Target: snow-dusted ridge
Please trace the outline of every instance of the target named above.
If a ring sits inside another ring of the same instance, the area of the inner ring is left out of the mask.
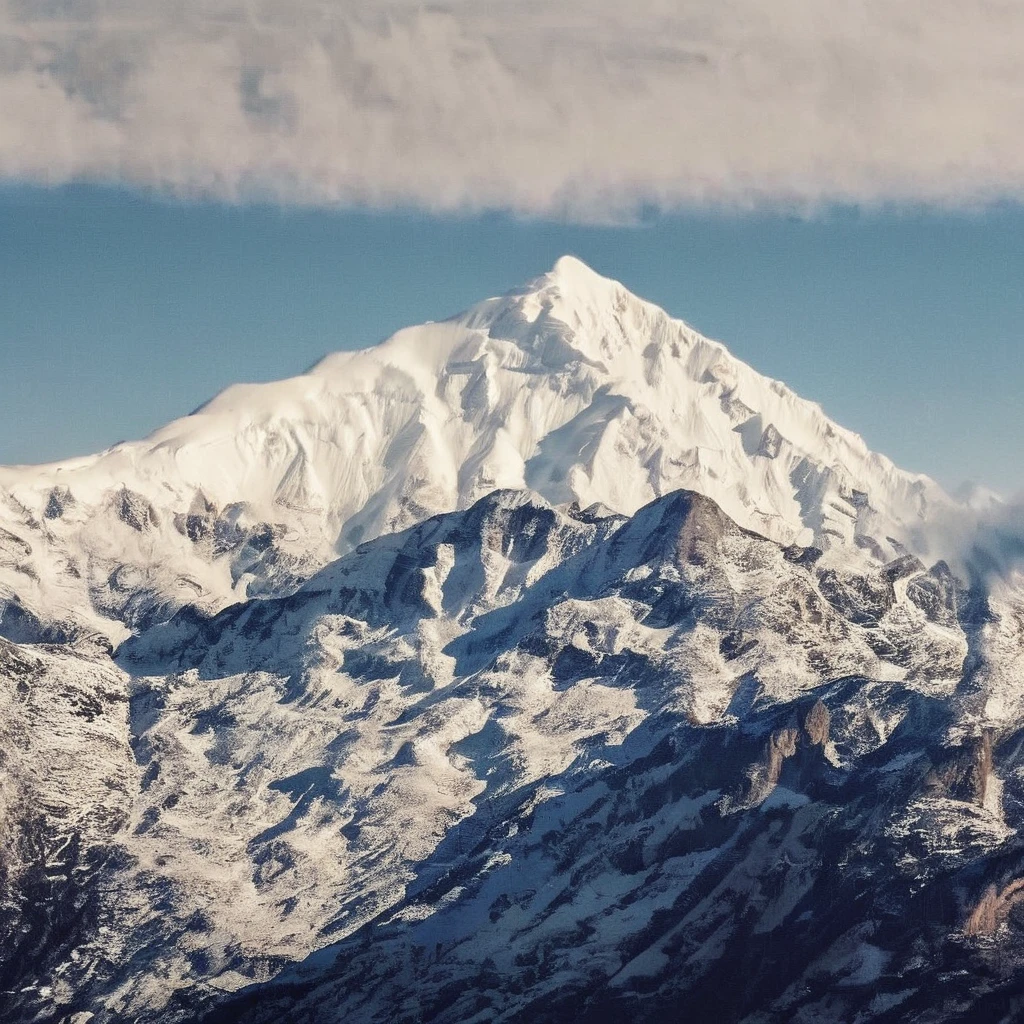
[[[769,1005],[779,1017],[807,1005],[810,1021],[870,1015],[874,976],[837,996],[807,980],[843,981],[870,936],[870,963],[895,964],[889,981],[927,1000],[937,983],[969,1002],[973,990],[930,965],[907,980],[923,935],[954,957],[965,920],[991,935],[1009,912],[1024,863],[1016,845],[1024,798],[1018,725],[1022,702],[1012,683],[1023,650],[1020,587],[988,605],[939,563],[928,568],[911,555],[853,572],[829,566],[816,548],[783,547],[734,524],[710,498],[674,491],[626,517],[553,506],[523,490],[509,490],[359,546],[287,596],[238,603],[209,618],[190,608],[126,641],[113,664],[96,644],[0,644],[0,728],[14,765],[0,791],[16,840],[0,859],[0,940],[0,969],[17,979],[12,1020],[38,1022],[82,1009],[101,1023],[185,1024],[238,990],[253,989],[211,1020],[345,1024],[498,1020],[577,1024],[580,1006],[622,1005],[625,1018],[663,1022],[684,993],[709,1019],[742,1020],[738,1007]],[[747,963],[758,949],[772,970],[738,975],[725,1016],[710,1016],[716,973]],[[925,882],[947,918],[921,924],[912,897]],[[637,991],[655,997],[650,1017],[632,1015]],[[40,855],[54,884],[39,888]]]
[[[758,374],[723,348],[571,257],[562,257],[550,272],[502,297],[489,299],[446,321],[407,328],[375,347],[330,355],[302,376],[269,384],[234,385],[191,415],[163,427],[144,441],[124,443],[91,457],[39,467],[0,468],[0,520],[9,549],[0,579],[0,599],[15,597],[32,615],[83,621],[117,640],[140,621],[189,602],[213,610],[243,595],[284,591],[341,551],[439,512],[463,508],[495,488],[530,488],[551,502],[602,503],[624,515],[678,487],[710,495],[736,521],[778,541],[861,548],[885,559],[904,546],[928,556],[936,552],[923,527],[927,516],[951,502],[929,478],[903,472],[783,385]],[[126,591],[136,592],[136,608],[125,608]],[[132,581],[110,579],[115,570],[132,575]]]

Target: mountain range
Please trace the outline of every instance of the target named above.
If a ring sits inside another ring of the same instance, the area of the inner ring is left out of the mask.
[[[302,375],[279,383],[238,385],[147,438],[59,464],[0,469],[0,810],[8,841],[0,857],[0,1006],[10,1022],[567,1022],[696,1020],[774,1022],[1013,1020],[1024,1008],[1024,576],[1004,506],[991,494],[948,495],[930,478],[902,471],[791,390],[570,256],[545,275],[446,321],[410,328],[369,349],[332,354]]]

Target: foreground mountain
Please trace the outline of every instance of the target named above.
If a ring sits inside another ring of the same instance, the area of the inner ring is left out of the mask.
[[[319,1021],[326,1022],[674,1020],[771,1021],[994,1021],[1020,1008],[1024,787],[1024,579],[1014,567],[977,556],[939,559],[968,516],[927,479],[902,473],[802,400],[577,262],[563,259],[549,276],[444,324],[412,329],[369,351],[333,356],[296,381],[234,390],[146,441],[62,466],[6,470],[6,610],[0,622],[0,807],[9,841],[0,861],[0,1000],[10,1021]]]

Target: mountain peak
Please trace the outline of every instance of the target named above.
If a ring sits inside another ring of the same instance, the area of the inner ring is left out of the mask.
[[[576,256],[567,254],[558,258],[549,270],[502,294],[478,302],[452,319],[467,326],[484,327],[496,320],[506,320],[510,317],[522,319],[524,315],[532,322],[540,311],[545,311],[558,319],[589,313],[599,315],[603,312],[610,312],[617,299],[629,297],[639,304],[640,299],[629,292],[620,282],[602,275]]]
[[[549,271],[525,290],[539,292],[552,297],[564,311],[581,311],[586,309],[596,311],[610,311],[613,305],[624,297],[632,298],[637,302],[641,301],[619,282],[602,275],[574,255],[562,255]]]
[[[600,274],[579,258],[570,254],[565,254],[558,259],[546,276],[560,284],[569,285],[576,285],[581,284],[592,285],[598,282],[606,284],[614,282]]]

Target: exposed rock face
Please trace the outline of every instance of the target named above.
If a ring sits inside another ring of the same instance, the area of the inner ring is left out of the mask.
[[[198,544],[214,534],[218,519],[218,508],[199,490],[195,496],[186,514],[176,514],[175,519],[175,527],[191,541]]]
[[[159,524],[159,518],[152,504],[139,494],[123,487],[117,496],[116,505],[118,518],[136,532],[143,532]]]
[[[811,745],[824,747],[829,742],[830,717],[827,707],[822,701],[818,700],[814,704],[804,720],[804,730]]]
[[[881,574],[876,578],[864,575],[851,575],[840,570],[826,569],[820,576],[820,587],[827,600],[845,616],[861,625],[878,626],[895,601],[895,595],[891,582]]]
[[[973,937],[993,937],[1005,924],[1014,905],[1024,900],[1024,879],[1016,879],[1000,889],[994,884],[989,886],[980,900],[969,916],[964,929],[966,935]]]
[[[781,773],[784,760],[793,756],[796,752],[799,733],[795,728],[785,728],[772,733],[769,740],[766,757],[765,776],[765,797],[777,784]]]
[[[778,457],[784,440],[778,429],[770,423],[763,433],[759,442],[756,454],[763,457],[771,459]]]
[[[998,783],[993,771],[992,740],[991,730],[985,729],[978,742],[975,757],[974,780],[974,800],[979,806],[988,807],[994,801],[998,808],[998,797],[996,787]]]
[[[907,597],[918,607],[922,609],[931,621],[945,625],[951,625],[957,622],[960,607],[968,601],[963,584],[956,580],[946,562],[939,562],[930,569],[928,573],[915,576],[907,583]]]
[[[59,519],[69,507],[74,506],[74,498],[69,488],[59,485],[52,488],[49,494],[43,515],[48,519]]]

